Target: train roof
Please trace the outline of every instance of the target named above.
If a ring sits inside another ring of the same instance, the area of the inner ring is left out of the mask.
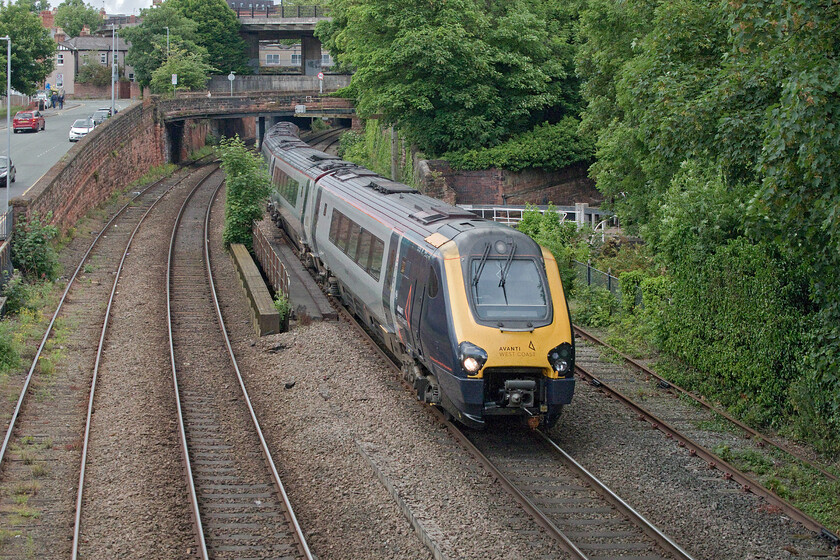
[[[469,211],[422,194],[408,185],[392,181],[370,170],[312,148],[297,136],[298,129],[293,123],[281,122],[267,130],[263,146],[303,173],[373,218],[404,233],[413,232],[434,246],[438,246],[461,233],[486,228],[504,228],[510,232],[514,231],[506,226],[484,219]]]

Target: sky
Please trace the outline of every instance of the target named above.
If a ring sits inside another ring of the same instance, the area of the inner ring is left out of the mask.
[[[149,0],[87,0],[87,3],[98,9],[104,6],[106,13],[110,14],[139,15],[141,9],[151,7],[153,1]],[[54,0],[49,3],[54,6],[60,4],[62,0]]]

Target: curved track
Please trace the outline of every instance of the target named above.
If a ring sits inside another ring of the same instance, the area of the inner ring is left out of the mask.
[[[573,459],[545,435],[517,428],[500,432],[475,432],[462,430],[447,420],[437,408],[426,407],[435,417],[500,483],[529,514],[574,558],[581,560],[598,557],[618,557],[650,560],[667,559],[691,560],[692,557]],[[375,351],[398,373],[400,368],[390,355],[381,349],[357,320],[341,307],[342,313],[357,329]]]
[[[0,467],[2,471],[2,486],[27,508],[31,506],[28,499],[38,494],[39,509],[21,509],[17,513],[33,511],[49,523],[13,523],[20,530],[34,529],[39,535],[39,542],[23,547],[16,546],[25,539],[10,540],[10,555],[27,555],[66,550],[71,535],[49,527],[66,527],[72,523],[73,502],[62,481],[71,478],[72,460],[68,461],[66,453],[80,450],[86,440],[80,434],[89,430],[81,409],[80,385],[91,381],[91,398],[96,375],[89,373],[98,366],[99,354],[82,348],[83,360],[79,363],[63,365],[50,372],[42,361],[49,351],[84,343],[84,339],[101,328],[100,342],[104,335],[119,268],[129,250],[131,239],[151,207],[188,176],[179,179],[165,178],[151,184],[118,210],[94,238],[69,280],[48,325],[23,383],[0,450]],[[60,333],[58,342],[53,340],[55,329],[65,323],[74,323],[74,334]],[[36,398],[37,393],[49,391],[49,399]],[[18,460],[8,461],[10,449]],[[2,508],[7,516],[10,512],[9,508]]]
[[[172,232],[167,277],[167,299],[172,376],[177,401],[179,429],[200,558],[313,558],[298,524],[251,405],[226,333],[210,273],[207,231],[212,202],[222,183],[219,175],[214,185],[212,181],[196,188],[184,204]]]
[[[637,415],[683,447],[687,448],[689,454],[698,456],[706,461],[709,467],[721,471],[724,477],[736,481],[744,491],[748,491],[762,497],[808,529],[820,535],[836,546],[840,545],[839,537],[818,521],[758,482],[750,476],[722,458],[689,434],[697,431],[691,424],[715,417],[711,416],[693,417],[683,414],[673,418],[664,418],[665,414],[673,415],[668,405],[661,406],[662,399],[671,400],[676,396],[685,397],[697,404],[702,410],[727,420],[760,446],[770,446],[785,454],[791,460],[798,461],[831,480],[836,480],[836,476],[792,449],[768,438],[695,395],[667,381],[639,362],[619,352],[583,329],[575,327],[576,332],[594,344],[608,348],[622,358],[627,365],[658,382],[655,390],[644,380],[636,378],[623,369],[612,364],[600,362],[597,355],[589,348],[579,348],[575,372],[581,377],[631,408]],[[630,395],[643,395],[642,399],[630,397]]]

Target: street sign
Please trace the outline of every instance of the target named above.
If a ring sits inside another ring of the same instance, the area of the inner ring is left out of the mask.
[[[317,75],[317,76],[319,80],[323,80],[324,78],[324,74],[323,72],[319,72]]]
[[[233,72],[231,72],[227,77],[230,82],[232,82],[235,80],[235,76]]]
[[[172,85],[177,85],[178,81],[177,74],[172,74],[172,76],[171,81]]]

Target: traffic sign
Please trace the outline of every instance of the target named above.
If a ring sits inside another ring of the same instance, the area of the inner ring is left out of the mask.
[[[177,74],[172,74],[172,78],[171,79],[172,85],[177,85],[178,81]]]
[[[323,72],[319,72],[317,75],[317,76],[319,80],[323,80],[324,78],[324,74]]]

